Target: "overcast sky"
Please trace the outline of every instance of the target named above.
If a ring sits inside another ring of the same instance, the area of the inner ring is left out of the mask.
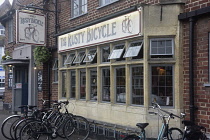
[[[0,6],[4,1],[5,0],[0,0]],[[14,0],[9,0],[12,5],[12,1]]]

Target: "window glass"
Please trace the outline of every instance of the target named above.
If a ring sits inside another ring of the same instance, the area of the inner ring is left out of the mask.
[[[70,82],[70,98],[75,98],[76,94],[76,72],[73,70],[71,70],[70,73],[70,79],[71,77]]]
[[[62,55],[62,67],[65,67],[66,66],[65,63],[67,56],[66,55]]]
[[[101,50],[102,62],[110,62],[110,60],[108,58],[110,54],[110,48],[108,45],[107,47],[103,47]]]
[[[131,67],[131,79],[132,77],[131,83],[132,81],[131,86],[132,86],[131,89],[132,91],[131,94],[132,92],[131,96],[132,104],[141,105],[145,104],[144,103],[144,96],[143,81],[144,83],[143,74],[143,66],[133,66],[135,67]]]
[[[87,13],[87,0],[72,0],[72,10],[73,8],[72,13],[72,17],[76,17],[83,14]]]
[[[134,57],[138,56],[139,53],[142,47],[143,43],[141,42],[133,42],[135,43],[131,43],[124,56],[125,57]]]
[[[93,100],[97,100],[97,69],[94,69],[90,70],[90,99]]]
[[[63,71],[61,74],[62,74],[62,95],[60,96],[65,97],[66,97],[66,89],[67,91],[66,87],[67,88],[66,84],[67,86],[66,74],[67,73]]]
[[[58,82],[58,61],[57,57],[54,61],[53,68],[52,67],[54,78],[54,82]]]
[[[86,99],[86,74],[85,70],[80,70],[80,99]]]
[[[103,68],[102,71],[102,101],[110,102],[110,68]]]
[[[100,6],[104,6],[114,2],[119,0],[100,0]]]
[[[151,39],[150,42],[150,54],[152,58],[168,58],[173,57],[174,53],[174,40],[171,38],[165,38],[161,39]]]
[[[73,63],[82,63],[83,60],[85,56],[85,52],[80,52],[75,59]]]
[[[92,62],[94,59],[96,55],[96,50],[90,50],[88,54],[86,56],[83,62]]]
[[[125,90],[126,82],[125,78],[126,80],[125,73],[125,68],[116,68],[115,74],[116,78],[116,102],[119,103],[125,103],[126,101],[126,94]]]
[[[9,44],[11,42],[13,42],[13,20],[9,20],[8,25],[8,40]]]
[[[73,53],[71,53],[71,55],[70,53],[64,63],[64,65],[70,64],[69,65],[73,63],[71,62],[73,62],[75,58],[75,54]]]
[[[125,47],[124,43],[123,45],[119,45],[115,46],[110,55],[109,54],[109,59],[120,59],[123,53],[124,49],[124,45]]]
[[[151,95],[152,101],[156,101],[158,103],[163,106],[173,106],[173,66],[152,66],[152,76],[152,97]]]

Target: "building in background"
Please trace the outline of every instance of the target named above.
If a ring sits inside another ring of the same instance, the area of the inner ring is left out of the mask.
[[[5,71],[1,63],[2,59],[2,57],[4,54],[4,45],[5,33],[5,29],[0,23],[0,98],[2,99],[4,95],[5,89]]]

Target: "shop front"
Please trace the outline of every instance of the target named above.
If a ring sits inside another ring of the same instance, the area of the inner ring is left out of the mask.
[[[181,11],[181,6],[178,4],[171,5],[147,5],[140,7],[133,11],[90,26],[85,27],[59,36],[59,86],[59,94],[58,96],[60,100],[70,100],[74,105],[69,106],[69,110],[73,111],[73,113],[81,115],[90,119],[102,121],[115,124],[134,127],[137,122],[150,122],[149,128],[158,129],[157,117],[147,115],[152,101],[158,102],[163,108],[168,109],[178,115],[182,109],[182,75],[180,39],[179,36],[180,28],[177,16]],[[151,137],[156,136],[156,131],[149,131]],[[178,121],[180,123],[174,122],[173,124],[178,127],[182,124]]]

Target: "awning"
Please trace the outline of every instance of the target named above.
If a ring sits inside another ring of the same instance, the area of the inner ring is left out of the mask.
[[[2,61],[2,64],[5,65],[20,65],[29,64],[29,59],[8,59],[10,60],[6,60]]]

